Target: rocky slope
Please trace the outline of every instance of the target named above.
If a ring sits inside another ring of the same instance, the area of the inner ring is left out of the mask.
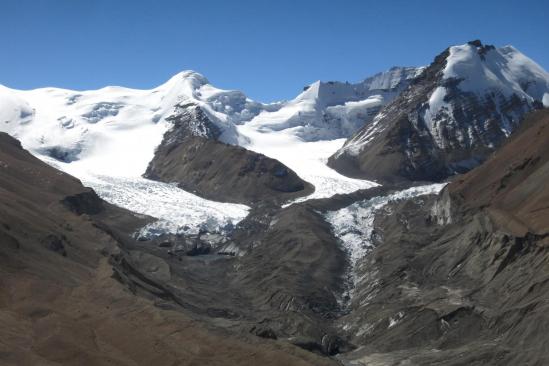
[[[329,365],[333,363],[285,343],[260,338],[247,333],[236,334],[196,320],[190,312],[167,310],[157,288],[156,295],[148,298],[135,296],[139,289],[132,286],[133,294],[121,282],[134,266],[142,266],[142,273],[130,272],[149,288],[154,280],[165,283],[172,275],[155,255],[126,251],[133,241],[127,234],[151,220],[116,208],[102,201],[89,189],[83,187],[78,180],[49,166],[22,149],[17,141],[5,134],[0,135],[0,272],[0,316],[1,326],[0,364],[5,365],[171,365],[175,363],[183,365],[209,364],[214,365]],[[129,263],[123,271],[118,263]]]
[[[484,164],[481,169],[473,170],[468,174],[457,179],[449,188],[450,195],[464,208],[472,211],[489,206],[488,212],[503,226],[517,235],[523,235],[529,232],[538,235],[542,235],[547,231],[549,222],[547,202],[549,198],[548,173],[549,147],[547,143],[549,136],[549,109],[544,109],[527,116],[516,136],[493,155],[491,159]]]
[[[436,57],[434,61],[410,86],[376,116],[372,123],[367,124],[350,139],[345,144],[339,151],[330,158],[329,165],[341,172],[351,176],[366,177],[383,181],[408,180],[440,180],[453,174],[464,172],[479,164],[517,128],[523,115],[527,112],[549,103],[549,74],[536,64],[511,46],[497,48],[474,41],[464,45],[451,47]]]
[[[408,200],[393,203],[377,213],[373,238],[376,247],[366,258],[367,263],[360,275],[364,283],[357,287],[356,299],[349,314],[338,320],[352,343],[364,345],[355,351],[341,356],[342,363],[352,365],[388,364],[433,365],[514,365],[518,364],[541,365],[549,361],[543,334],[548,325],[547,310],[548,296],[547,281],[549,222],[547,182],[549,178],[549,111],[543,110],[529,115],[519,131],[485,163],[448,185],[438,197]]]
[[[297,174],[276,160],[237,146],[226,144],[218,140],[221,133],[199,106],[187,103],[177,106],[174,114],[166,119],[173,125],[165,134],[161,143],[155,150],[155,154],[145,173],[145,177],[170,183],[175,182],[183,189],[201,196],[219,201],[253,204],[268,200],[283,202],[290,199],[310,194],[315,189],[310,184],[299,178]]]
[[[179,309],[192,314],[203,322],[228,329],[241,334],[251,334],[263,338],[276,339],[326,357],[351,350],[354,346],[342,338],[334,322],[341,314],[342,310],[338,300],[343,290],[343,278],[347,260],[328,224],[319,211],[329,208],[339,208],[355,200],[373,196],[388,191],[387,186],[323,200],[309,201],[282,208],[265,204],[252,209],[249,216],[239,224],[231,234],[225,237],[204,233],[194,237],[166,236],[153,240],[125,243],[122,249],[131,255],[116,257],[115,266],[119,279],[139,295],[158,300],[165,309]],[[162,273],[151,273],[150,268],[163,268]]]

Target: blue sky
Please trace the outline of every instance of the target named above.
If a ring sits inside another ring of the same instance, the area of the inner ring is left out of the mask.
[[[549,71],[549,0],[495,1],[490,0],[418,1],[328,1],[318,0],[236,1],[42,0],[0,0],[0,83],[14,88],[27,89],[46,86],[55,86],[76,89],[89,89],[110,85],[149,88],[160,84],[181,70],[192,69],[204,74],[212,84],[222,88],[242,90],[255,100],[266,101],[293,98],[304,86],[318,79],[356,81],[395,65],[426,65],[447,46],[475,39],[498,46],[512,44]]]

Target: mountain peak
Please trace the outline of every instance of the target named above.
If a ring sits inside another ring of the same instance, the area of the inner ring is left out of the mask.
[[[185,85],[191,87],[191,89],[197,89],[205,85],[209,84],[209,80],[201,74],[195,71],[191,70],[185,70],[178,73],[173,76],[165,83],[162,85],[168,85],[171,87],[178,85]]]
[[[512,46],[498,48],[475,41],[464,44],[452,46],[437,56],[433,62],[414,83],[381,111],[373,121],[357,133],[330,160],[332,166],[351,175],[380,179],[392,179],[396,176],[412,180],[437,180],[471,168],[479,163],[508,137],[519,125],[523,115],[530,110],[549,105],[549,74],[533,61]],[[395,148],[394,136],[398,136],[403,143]]]
[[[482,47],[483,45],[481,41],[477,39],[478,40],[469,41],[468,44],[476,47]]]
[[[497,89],[507,97],[513,94],[528,100],[541,100],[549,87],[549,74],[535,62],[510,45],[498,48],[488,45],[476,46],[480,43],[469,43],[450,47],[443,72],[443,79],[453,79],[460,80],[458,86],[463,92],[477,92]]]
[[[413,79],[421,74],[426,67],[415,67],[393,66],[388,70],[378,73],[364,80],[363,83],[367,85],[369,90],[387,90],[396,88],[400,84],[405,81]]]

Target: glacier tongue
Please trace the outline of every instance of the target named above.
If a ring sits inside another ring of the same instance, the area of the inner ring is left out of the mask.
[[[154,181],[139,177],[132,176],[128,177],[97,174],[88,170],[84,167],[72,164],[60,163],[50,158],[42,157],[47,163],[80,179],[84,185],[93,188],[101,198],[108,202],[136,213],[150,216],[158,220],[144,227],[138,234],[142,237],[152,237],[163,234],[196,234],[202,229],[212,232],[221,231],[236,224],[247,216],[250,207],[239,204],[215,202],[202,198],[178,188],[177,185]]]
[[[367,200],[356,202],[340,210],[327,212],[324,216],[326,220],[332,227],[334,235],[339,239],[343,249],[348,254],[350,267],[348,273],[345,293],[343,303],[347,303],[352,300],[354,289],[359,280],[357,272],[365,256],[374,248],[372,238],[374,226],[374,221],[376,213],[392,201],[407,199],[423,195],[436,194],[440,192],[447,183],[439,183],[414,187],[385,196],[379,196]]]

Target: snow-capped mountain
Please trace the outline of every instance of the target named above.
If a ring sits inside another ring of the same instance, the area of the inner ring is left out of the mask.
[[[394,68],[358,83],[314,82],[293,100],[267,104],[252,101],[241,92],[215,88],[198,72],[182,72],[151,91],[114,87],[82,92],[49,88],[21,92],[0,86],[0,128],[19,138],[30,153],[15,139],[0,131],[0,228],[2,284],[9,296],[0,309],[0,318],[9,336],[36,322],[62,330],[16,338],[6,357],[36,364],[75,359],[130,364],[146,353],[143,364],[175,364],[189,355],[172,351],[193,337],[207,347],[196,355],[208,365],[207,353],[228,354],[246,364],[263,364],[261,356],[284,365],[388,362],[445,364],[463,354],[458,363],[534,364],[546,359],[547,296],[549,169],[549,108],[528,114],[522,128],[484,164],[450,183],[386,184],[345,176],[330,168],[327,162],[344,172],[382,179],[440,179],[479,163],[515,130],[526,112],[548,104],[549,74],[512,47],[495,48],[476,41],[447,49],[427,68]],[[210,342],[199,327],[203,322],[217,336]],[[535,345],[525,350],[521,338]],[[254,354],[249,362],[241,354]],[[37,351],[29,355],[27,344]],[[355,135],[344,145],[346,136]]]
[[[155,150],[171,126],[168,118],[178,113],[178,106],[185,102],[200,105],[214,125],[220,139],[236,143],[235,121],[245,114],[246,100],[241,93],[216,89],[207,83],[205,78],[195,72],[184,72],[175,76],[159,87],[149,90],[138,90],[119,87],[110,87],[89,91],[79,91],[51,88],[21,91],[0,87],[0,129],[19,139],[25,148],[52,165],[77,177],[86,185],[94,188],[100,196],[110,202],[138,213],[149,215],[161,219],[151,227],[151,231],[165,231],[178,232],[182,229],[196,231],[206,223],[211,229],[237,222],[246,216],[248,210],[247,206],[208,201],[180,189],[174,185],[142,179],[148,164],[153,159]],[[243,108],[225,109],[225,114],[214,110],[223,106],[223,101],[231,102],[233,106],[243,103]]]
[[[463,172],[480,163],[516,129],[525,113],[533,109],[549,105],[549,74],[533,61],[511,46],[497,48],[474,41],[463,45],[451,47],[438,56],[425,72],[413,81],[410,87],[380,112],[373,121],[355,134],[330,160],[331,166],[350,175],[387,180],[402,178],[417,180],[441,179],[457,172]]]
[[[354,84],[338,82],[315,82],[293,100],[268,104],[253,101],[240,91],[219,89],[212,86],[204,76],[192,71],[181,72],[163,84],[151,90],[139,90],[112,86],[96,90],[80,91],[52,88],[21,91],[0,86],[0,130],[7,132],[21,140],[23,146],[42,158],[54,163],[90,184],[91,176],[116,177],[121,178],[140,177],[145,171],[165,133],[174,126],[174,121],[186,114],[200,113],[202,119],[186,119],[191,121],[185,128],[194,136],[218,140],[223,143],[241,146],[280,160],[315,185],[317,197],[335,192],[343,193],[366,187],[370,184],[343,177],[325,166],[324,162],[344,141],[335,139],[349,136],[377,113],[380,107],[396,96],[410,81],[421,72],[423,68],[394,68]],[[305,146],[306,141],[319,141]],[[303,160],[295,158],[303,155]]]
[[[0,129],[19,139],[32,153],[51,164],[79,178],[109,201],[132,210],[168,220],[157,226],[175,228],[175,220],[193,228],[213,216],[220,225],[240,220],[245,214],[246,207],[221,205],[213,212],[213,205],[174,187],[142,178],[165,134],[177,125],[174,121],[183,119],[189,122],[183,127],[190,135],[227,144],[238,145],[279,160],[315,187],[314,197],[324,197],[337,193],[346,193],[372,186],[370,182],[344,177],[325,166],[325,159],[344,143],[342,139],[307,143],[303,140],[348,136],[364,117],[362,112],[371,115],[386,99],[391,97],[420,70],[396,68],[356,84],[340,83],[315,83],[292,101],[267,104],[252,101],[239,91],[218,89],[211,85],[205,77],[193,71],[179,73],[163,84],[151,90],[140,90],[111,86],[97,90],[83,91],[50,88],[22,91],[0,86]],[[178,210],[166,209],[166,205],[149,205],[145,203],[147,195],[155,195],[157,202],[164,202],[168,191],[180,205],[183,201],[193,215],[183,218],[172,215]],[[276,127],[269,123],[274,116],[287,118],[291,121]],[[325,115],[338,115],[344,118],[327,123]],[[352,126],[345,126],[348,116],[354,118]],[[201,118],[182,118],[197,113]],[[278,175],[284,169],[274,168]]]
[[[395,95],[407,82],[422,70],[412,68],[394,68],[387,72],[376,75],[357,84],[334,82],[315,82],[292,101],[267,104],[252,101],[239,91],[218,89],[211,85],[205,77],[193,71],[181,72],[160,86],[150,90],[139,90],[120,87],[106,87],[98,90],[78,91],[54,88],[47,88],[25,91],[13,90],[0,85],[0,109],[1,131],[7,132],[21,140],[22,144],[32,151],[66,162],[96,159],[108,150],[110,156],[105,161],[97,162],[97,168],[106,173],[119,175],[126,171],[130,174],[138,170],[142,173],[166,129],[171,125],[164,120],[184,112],[185,106],[198,106],[218,132],[216,139],[229,144],[245,145],[248,140],[237,132],[236,126],[249,122],[256,124],[258,128],[278,130],[293,127],[302,128],[295,133],[305,140],[313,140],[323,137],[337,138],[349,136],[384,103]],[[138,166],[124,164],[124,170],[106,171],[111,165],[118,165],[116,159],[129,150],[143,155],[132,159]],[[201,126],[196,126],[196,133],[200,134]],[[130,144],[139,143],[139,149]]]
[[[415,77],[422,72],[424,68],[395,68],[355,84],[336,82],[315,82],[292,101],[263,105],[247,100],[244,104],[242,94],[238,92],[226,92],[225,94],[238,96],[231,99],[215,97],[227,104],[222,108],[216,107],[218,114],[224,111],[236,112],[237,117],[229,113],[225,119],[213,112],[211,106],[188,99],[176,106],[174,113],[166,119],[172,123],[171,130],[165,135],[146,173],[147,177],[167,182],[176,182],[184,189],[197,192],[206,197],[247,203],[277,197],[285,199],[307,194],[307,185],[297,180],[294,173],[315,187],[314,197],[326,197],[336,193],[346,193],[372,186],[371,182],[347,178],[328,168],[325,163],[330,154],[343,144],[343,137],[349,136],[374,116],[382,105],[396,96]],[[234,131],[218,121],[230,121],[237,131],[236,141],[239,145],[260,155],[256,155],[213,142],[232,143],[227,134]],[[282,168],[262,155],[276,159],[287,167]],[[231,108],[231,101],[240,100],[239,107]],[[281,170],[289,173],[281,175]],[[209,102],[215,99],[207,98]]]
[[[249,204],[265,193],[247,187],[258,186],[250,178],[262,180],[275,195],[287,198],[310,194],[307,183],[314,185],[314,193],[306,198],[319,198],[371,187],[373,182],[347,177],[328,167],[325,162],[343,145],[345,139],[365,125],[330,161],[340,171],[364,176],[362,165],[372,178],[407,174],[413,178],[439,178],[452,172],[471,167],[508,136],[525,112],[548,101],[547,73],[511,46],[497,49],[474,42],[446,50],[430,67],[410,68],[396,67],[356,83],[318,81],[308,86],[293,100],[267,104],[253,101],[240,91],[219,89],[211,85],[205,77],[193,71],[179,73],[163,84],[151,90],[139,90],[120,87],[108,87],[97,90],[83,91],[49,88],[21,91],[0,86],[0,129],[20,139],[24,147],[44,160],[77,177],[110,201],[135,211],[170,220],[172,210],[144,205],[143,190],[149,189],[163,198],[167,192],[181,192],[175,186],[142,178],[143,174],[166,183],[177,182],[180,187],[207,197]],[[211,203],[200,204],[200,198],[186,192],[180,201],[189,203],[198,214],[191,221],[197,224],[202,218],[211,216]],[[216,221],[237,221],[245,215],[246,207],[220,205]],[[210,149],[217,152],[209,160]]]
[[[53,88],[46,88],[27,91],[21,91],[0,87],[0,119],[2,123],[1,130],[9,133],[20,139],[26,148],[67,162],[97,157],[103,151],[122,150],[115,154],[111,154],[109,159],[114,159],[130,149],[135,153],[142,152],[143,156],[134,157],[133,161],[141,165],[137,168],[142,173],[168,126],[164,119],[175,113],[180,103],[192,103],[200,106],[220,132],[218,138],[225,143],[237,144],[238,140],[235,124],[251,118],[262,110],[276,109],[277,105],[265,105],[248,100],[241,92],[221,90],[211,86],[203,76],[194,72],[183,72],[176,75],[162,85],[151,90],[138,90],[119,87],[110,87],[89,91],[76,91]],[[131,145],[132,141],[139,144],[139,149]],[[116,163],[103,165],[103,169]]]
[[[335,81],[325,82],[318,81],[304,88],[303,92],[294,99],[281,105],[280,109],[273,111],[264,111],[250,121],[251,125],[256,125],[259,130],[267,130],[278,131],[291,129],[296,136],[306,141],[329,140],[350,136],[376,115],[382,106],[394,99],[409,83],[423,71],[423,67],[416,68],[394,67],[388,71],[379,73],[356,84]]]

